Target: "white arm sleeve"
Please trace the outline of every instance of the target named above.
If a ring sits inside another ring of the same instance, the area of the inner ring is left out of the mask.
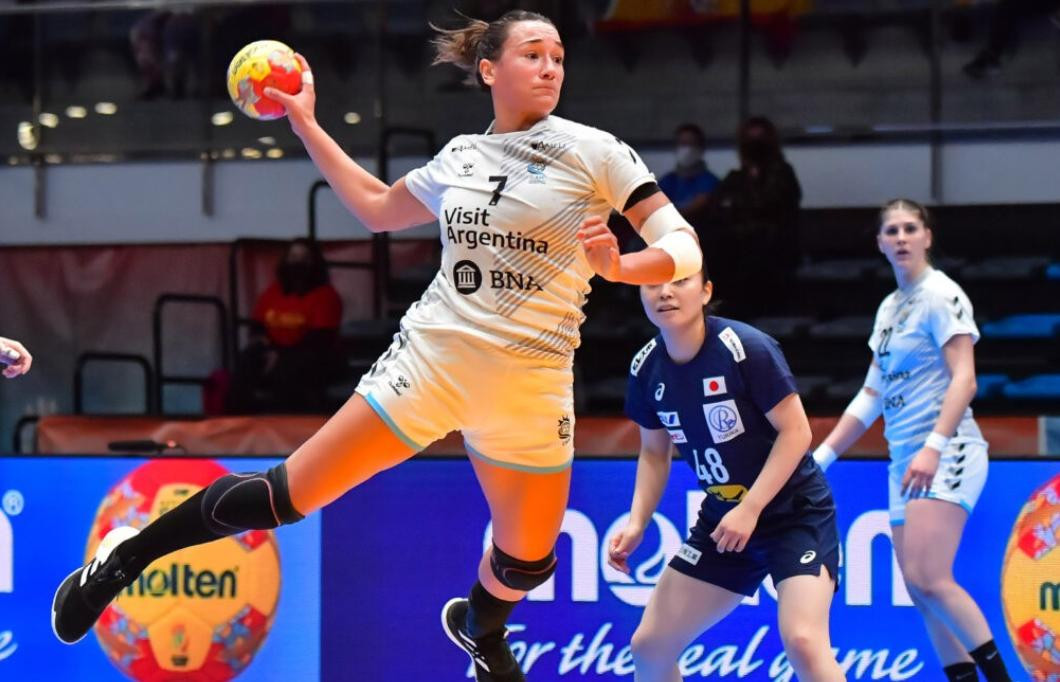
[[[859,420],[866,428],[870,427],[873,423],[882,413],[882,399],[880,395],[883,389],[882,374],[879,367],[873,362],[868,370],[864,384],[865,388],[871,389],[878,394],[873,396],[863,389],[859,390],[844,412]]]
[[[671,281],[676,281],[690,276],[702,269],[702,251],[692,228],[671,203],[667,203],[656,210],[645,220],[640,229],[640,234],[649,247],[657,248],[667,253],[674,262],[674,273]]]

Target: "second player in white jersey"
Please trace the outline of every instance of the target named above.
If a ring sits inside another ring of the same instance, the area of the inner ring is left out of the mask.
[[[882,207],[876,245],[893,268],[898,288],[880,304],[869,345],[874,355],[864,385],[813,456],[824,469],[855,442],[882,413],[891,461],[888,471],[889,512],[894,551],[911,597],[921,614],[947,680],[965,682],[978,679],[977,667],[989,682],[1006,682],[1010,680],[985,618],[973,598],[954,580],[953,565],[964,527],[986,483],[988,467],[987,446],[968,406],[976,392],[974,346],[979,338],[971,303],[959,285],[928,262],[933,236],[928,210],[910,199],[898,199]]]
[[[510,352],[535,358],[552,365],[569,366],[579,341],[579,329],[593,271],[575,235],[587,216],[606,218],[612,209],[622,210],[634,190],[655,179],[633,150],[609,133],[550,115],[524,131],[455,136],[430,163],[406,175],[405,186],[439,218],[443,248],[441,269],[420,303],[408,312],[407,321],[413,325],[454,330],[475,335]]]
[[[881,398],[885,423],[885,437],[892,449],[902,447],[912,442],[922,444],[930,434],[938,419],[944,396],[951,380],[951,373],[940,350],[954,336],[965,334],[975,343],[979,338],[971,303],[959,285],[942,272],[928,266],[915,281],[887,296],[879,307],[869,344],[881,374],[882,387]],[[971,407],[965,407],[954,437],[982,440],[982,436],[972,416]]]

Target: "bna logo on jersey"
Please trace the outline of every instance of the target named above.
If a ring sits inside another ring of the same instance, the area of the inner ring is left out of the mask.
[[[483,279],[481,271],[475,262],[468,260],[463,260],[458,262],[454,265],[453,272],[453,282],[456,289],[460,294],[469,295],[475,293],[481,286]]]

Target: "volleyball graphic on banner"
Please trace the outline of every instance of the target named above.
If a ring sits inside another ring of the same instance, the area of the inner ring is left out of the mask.
[[[1050,682],[1060,678],[1060,568],[1060,474],[1036,491],[1024,506],[1016,522],[1006,550],[1001,576],[1001,593],[1007,628],[1018,655],[1034,682]]]
[[[245,670],[263,643],[273,621],[281,583],[278,549],[272,531],[252,531],[179,551],[156,561],[131,585],[125,589],[101,616],[93,631],[111,663],[136,681],[191,680],[206,682],[231,680]],[[141,465],[111,488],[99,508],[86,547],[86,562],[92,558],[101,539],[113,528],[123,526],[142,528],[228,471],[213,461],[157,460]]]

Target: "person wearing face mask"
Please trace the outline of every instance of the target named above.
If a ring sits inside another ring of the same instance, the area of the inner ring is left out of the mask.
[[[736,317],[748,317],[776,312],[773,307],[783,303],[782,296],[797,264],[799,250],[797,220],[802,191],[794,170],[784,157],[776,128],[770,120],[762,117],[752,117],[743,124],[738,135],[740,167],[728,173],[711,194],[704,231],[700,233],[706,252],[724,251],[728,256],[713,268],[719,292],[726,299],[727,311]]]
[[[274,280],[256,301],[252,314],[252,339],[241,355],[228,402],[228,410],[233,412],[266,411],[296,412],[321,411],[327,406],[324,395],[342,312],[341,299],[329,280],[327,267],[319,247],[314,241],[301,238],[292,241],[277,265]]]
[[[719,182],[718,178],[708,169],[704,159],[706,144],[706,138],[701,128],[691,123],[684,123],[675,130],[675,168],[659,180],[659,186],[686,219],[692,222],[706,209],[710,195]]]
[[[705,312],[714,290],[705,270],[669,284],[640,286],[640,296],[647,316],[661,332],[638,352],[631,363],[625,412],[640,428],[641,443],[635,487],[628,524],[608,539],[608,563],[615,569],[629,574],[629,557],[640,545],[669,477],[674,447],[695,473],[705,495],[695,526],[658,581],[631,642],[637,682],[674,682],[681,679],[678,667],[682,652],[699,634],[727,617],[746,597],[754,595],[767,574],[776,586],[779,630],[790,665],[803,682],[837,682],[844,679],[829,642],[829,610],[838,580],[839,544],[834,502],[826,479],[809,455],[810,427],[790,369],[776,341],[754,327]]]
[[[988,446],[968,407],[977,390],[973,347],[979,336],[970,301],[958,284],[931,265],[928,255],[934,237],[928,209],[906,198],[885,203],[881,211],[876,245],[892,267],[898,288],[880,303],[869,345],[873,356],[864,384],[824,442],[813,452],[823,470],[858,440],[882,413],[890,455],[889,498],[892,543],[909,592],[923,619],[947,680],[957,682],[978,680],[977,666],[988,682],[1009,682],[1010,678],[984,616],[972,597],[953,579],[953,563],[966,522],[986,484],[988,465]]]

